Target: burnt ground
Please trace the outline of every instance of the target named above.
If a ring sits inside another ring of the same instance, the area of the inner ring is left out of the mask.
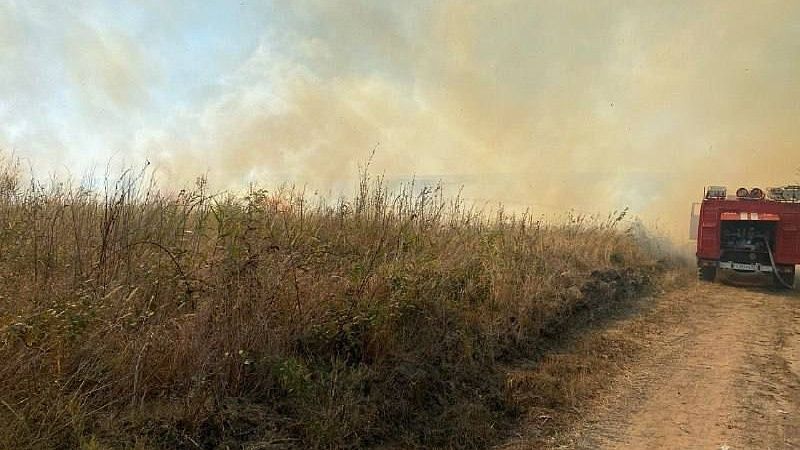
[[[541,448],[560,449],[800,449],[800,292],[778,291],[768,287],[700,283],[683,278],[668,292],[629,306],[625,313],[568,339],[563,347],[540,359],[508,368],[509,392],[528,413],[517,434],[499,446],[505,449]]]

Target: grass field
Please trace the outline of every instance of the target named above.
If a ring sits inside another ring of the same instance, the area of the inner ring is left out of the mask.
[[[0,448],[202,448],[483,447],[499,439],[520,413],[499,367],[532,350],[582,308],[636,294],[647,288],[664,254],[619,212],[601,218],[570,215],[551,222],[530,214],[479,211],[433,187],[405,186],[390,192],[381,179],[363,174],[352,198],[326,199],[290,187],[274,190],[250,189],[246,194],[210,194],[203,179],[190,189],[166,193],[150,182],[148,172],[131,171],[103,183],[25,182],[13,161],[6,161],[0,173]]]

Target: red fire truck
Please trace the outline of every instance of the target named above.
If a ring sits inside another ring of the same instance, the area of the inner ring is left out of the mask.
[[[691,234],[697,242],[697,263],[700,280],[713,281],[719,269],[753,273],[770,273],[778,286],[788,288],[794,287],[795,266],[800,264],[800,186],[788,186],[763,190],[759,188],[739,188],[734,196],[729,196],[725,187],[711,186],[705,190],[702,203],[693,204]]]

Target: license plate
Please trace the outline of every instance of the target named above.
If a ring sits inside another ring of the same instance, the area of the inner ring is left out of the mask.
[[[746,271],[763,272],[772,272],[772,267],[770,266],[758,264],[750,264],[731,262],[720,262],[719,267],[723,269],[729,269]]]

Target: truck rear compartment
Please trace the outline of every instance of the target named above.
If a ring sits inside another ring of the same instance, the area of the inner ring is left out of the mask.
[[[776,222],[771,222],[747,220],[722,221],[720,232],[720,263],[732,262],[738,264],[732,269],[743,271],[753,271],[749,269],[736,269],[742,265],[753,265],[766,266],[771,269],[772,263],[770,258],[769,249],[775,250],[775,240]]]

